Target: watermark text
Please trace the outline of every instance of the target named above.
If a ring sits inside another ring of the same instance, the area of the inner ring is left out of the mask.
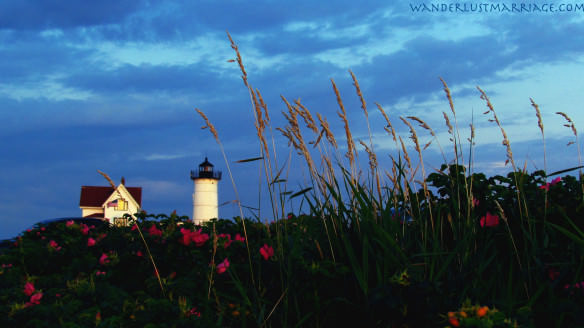
[[[503,2],[497,3],[481,3],[459,2],[421,2],[417,3],[410,3],[409,5],[412,12],[421,13],[548,13],[577,12],[584,13],[584,3],[541,3],[513,2],[507,3]]]

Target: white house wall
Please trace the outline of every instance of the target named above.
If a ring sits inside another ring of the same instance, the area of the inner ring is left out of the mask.
[[[81,207],[82,211],[82,217],[86,217],[92,215],[99,214],[103,214],[104,212],[103,208],[99,207]]]

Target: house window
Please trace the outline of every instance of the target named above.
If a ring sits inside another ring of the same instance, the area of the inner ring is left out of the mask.
[[[117,217],[113,219],[114,226],[119,227],[127,226],[128,224],[128,219],[124,217]]]
[[[120,211],[124,211],[128,209],[128,202],[122,199],[118,199],[117,204],[117,206],[116,210]]]

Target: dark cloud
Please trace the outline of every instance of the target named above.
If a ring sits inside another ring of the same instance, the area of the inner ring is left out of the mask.
[[[365,1],[357,3],[342,0],[334,5],[306,0],[287,2],[267,0],[250,3],[242,0],[220,1],[203,0],[195,1],[153,3],[116,24],[102,25],[94,28],[91,34],[95,36],[113,40],[181,41],[190,39],[197,35],[229,31],[235,36],[244,35],[248,33],[280,33],[285,25],[292,22],[305,22],[317,20],[333,29],[353,26],[364,23],[372,23],[366,19],[380,9],[379,3],[375,1]],[[402,12],[405,8],[395,6]],[[383,5],[391,9],[391,4]]]
[[[334,4],[304,0],[291,2],[270,0],[252,3],[239,0],[223,1],[219,6],[215,0],[196,1],[186,7],[185,15],[192,14],[200,21],[211,28],[222,30],[227,29],[235,33],[253,32],[270,30],[284,25],[290,22],[319,20],[326,16],[326,21],[343,21],[345,26],[355,25],[356,21],[375,10],[379,9],[379,3],[375,1],[363,1],[358,3],[351,1],[339,1]]]
[[[357,47],[366,40],[361,37],[340,37],[333,39],[323,39],[315,34],[313,35],[295,32],[288,32],[283,31],[260,37],[253,42],[264,55],[271,56],[280,54],[301,55],[313,55],[323,51],[336,49],[354,46]]]
[[[84,27],[96,25],[115,23],[122,20],[141,6],[142,1],[122,0],[107,0],[95,2],[82,2],[70,1],[66,2],[57,0],[22,0],[5,0],[0,3],[0,29],[23,29],[42,30],[46,29]]]
[[[0,83],[40,82],[46,76],[57,73],[62,74],[79,67],[83,65],[93,52],[73,47],[65,43],[48,40],[29,33],[18,33],[18,36],[12,35],[6,35],[5,38],[0,39],[5,42],[5,46],[0,50]]]
[[[63,83],[68,86],[100,93],[125,93],[129,92],[138,93],[148,93],[162,91],[176,93],[185,93],[189,92],[200,93],[207,93],[211,91],[217,91],[221,89],[222,74],[207,67],[204,63],[185,66],[158,66],[146,64],[137,66],[131,65],[125,65],[116,69],[94,68],[89,67],[83,71],[77,72],[63,79]]]
[[[584,49],[584,25],[580,23],[575,22],[567,17],[559,15],[549,17],[533,16],[523,18],[522,20],[513,20],[502,24],[507,27],[508,39],[506,41],[517,47],[512,58],[518,61],[525,61],[529,64],[537,64],[541,62],[549,63],[572,58],[576,55],[580,55]]]

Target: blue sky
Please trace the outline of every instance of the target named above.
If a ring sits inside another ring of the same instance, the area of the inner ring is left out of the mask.
[[[116,1],[83,2],[47,0],[4,0],[0,4],[0,238],[9,238],[39,221],[49,218],[81,215],[78,205],[81,185],[107,185],[96,169],[108,173],[117,183],[123,175],[128,185],[143,187],[143,208],[149,212],[191,215],[193,184],[188,175],[206,157],[226,173],[225,161],[209,131],[199,129],[204,124],[193,108],[202,109],[217,129],[223,143],[244,205],[258,207],[258,164],[234,164],[236,160],[259,156],[259,150],[248,93],[242,82],[237,64],[227,61],[235,57],[225,31],[230,33],[239,46],[252,86],[260,90],[272,115],[274,127],[283,126],[281,94],[291,100],[299,98],[313,112],[325,116],[340,141],[344,133],[330,79],[336,80],[346,106],[354,139],[368,140],[367,127],[348,69],[356,74],[369,107],[374,144],[382,165],[394,150],[373,103],[382,104],[401,136],[408,136],[407,128],[399,122],[399,116],[419,116],[437,131],[444,148],[448,151],[448,138],[441,112],[450,112],[439,78],[445,78],[453,93],[461,134],[465,140],[469,133],[468,124],[474,119],[477,136],[476,169],[491,174],[504,172],[505,151],[498,128],[488,121],[476,85],[487,92],[511,141],[516,161],[531,171],[544,168],[542,142],[530,96],[540,105],[545,127],[549,170],[578,166],[576,145],[565,147],[574,137],[556,112],[563,111],[573,119],[579,132],[584,120],[584,12],[577,2],[536,0],[527,4],[555,5],[556,11],[414,12],[411,7],[422,1],[206,1]],[[302,160],[293,154],[289,188],[296,191],[307,183]],[[220,184],[220,204],[236,198],[225,174]],[[440,167],[439,152],[432,147],[424,154],[428,167]],[[287,143],[278,133],[274,134],[282,165],[288,154]],[[220,208],[220,216],[233,217],[239,213],[232,203]],[[479,4],[474,1],[432,1],[424,4]],[[512,2],[483,0],[479,3],[511,7]],[[426,142],[430,137],[419,131]]]

